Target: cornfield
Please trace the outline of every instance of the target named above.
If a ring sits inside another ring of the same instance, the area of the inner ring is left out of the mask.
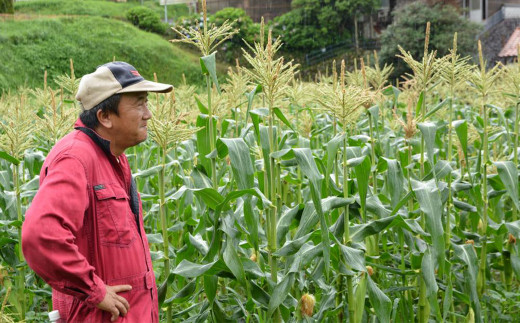
[[[276,55],[282,43],[263,30],[258,42],[243,50],[249,67],[235,66],[221,85],[216,74],[215,47],[234,32],[230,23],[218,28],[204,24],[202,30],[178,30],[182,40],[201,49],[201,68],[206,87],[201,91],[187,84],[177,85],[173,94],[150,94],[149,107],[153,114],[148,141],[126,151],[143,201],[144,215],[158,286],[162,322],[513,322],[520,318],[520,260],[517,240],[520,236],[518,172],[520,65],[488,67],[480,54],[478,66],[457,54],[456,34],[450,55],[441,58],[428,49],[429,25],[423,57],[418,60],[402,49],[400,56],[413,72],[397,84],[388,79],[393,67],[378,65],[376,54],[348,65],[333,63],[331,75],[319,75],[314,83],[298,79],[298,66]],[[50,148],[71,129],[78,112],[74,97],[78,84],[71,60],[71,74],[44,81],[43,89],[21,89],[14,93],[4,93],[0,100],[0,288],[2,320],[44,321],[50,308],[50,288],[26,266],[20,246],[20,230],[24,214],[37,190],[40,168]]]

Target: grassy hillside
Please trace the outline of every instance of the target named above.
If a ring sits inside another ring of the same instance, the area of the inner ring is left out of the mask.
[[[84,16],[72,18],[45,18],[30,20],[8,20],[0,23],[0,50],[3,62],[0,66],[0,93],[10,88],[13,89],[25,84],[30,87],[42,86],[44,71],[47,69],[50,81],[62,73],[69,73],[69,58],[73,58],[77,77],[93,71],[97,66],[112,60],[115,55],[116,60],[126,61],[137,67],[144,77],[152,78],[155,71],[160,81],[180,84],[183,72],[189,82],[200,83],[202,78],[197,56],[176,47],[157,35],[142,31],[127,23],[111,19]]]
[[[123,19],[127,10],[136,6],[140,6],[140,1],[121,3],[103,0],[35,0],[31,1],[15,2],[15,13],[20,14],[58,15],[85,15],[109,17]],[[169,5],[167,9],[170,20],[175,17],[188,15],[189,11],[187,5]],[[159,14],[161,18],[164,17],[164,7],[159,5],[157,1],[146,0],[143,5],[154,10]]]

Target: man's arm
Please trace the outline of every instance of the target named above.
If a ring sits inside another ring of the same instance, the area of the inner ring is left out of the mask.
[[[104,300],[106,292],[106,287],[102,279],[95,274],[95,269],[79,251],[75,242],[76,236],[83,226],[84,215],[89,204],[87,178],[85,169],[82,163],[74,157],[64,156],[52,163],[47,170],[47,174],[41,183],[41,186],[26,214],[26,218],[22,228],[22,246],[23,252],[29,266],[52,287],[60,292],[74,296],[92,306],[96,306]]]

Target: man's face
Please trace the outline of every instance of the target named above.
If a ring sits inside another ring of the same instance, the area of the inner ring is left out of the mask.
[[[152,116],[151,112],[148,109],[147,102],[148,104],[147,92],[137,92],[133,93],[122,93],[118,109],[118,115],[113,115],[111,119],[113,123],[114,137],[113,139],[118,146],[125,149],[136,145],[147,139],[147,122]]]

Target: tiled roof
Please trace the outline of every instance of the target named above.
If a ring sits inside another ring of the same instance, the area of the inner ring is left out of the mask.
[[[511,35],[507,42],[501,50],[499,54],[497,55],[500,57],[516,57],[518,54],[518,49],[517,49],[520,44],[520,27],[517,27]]]

